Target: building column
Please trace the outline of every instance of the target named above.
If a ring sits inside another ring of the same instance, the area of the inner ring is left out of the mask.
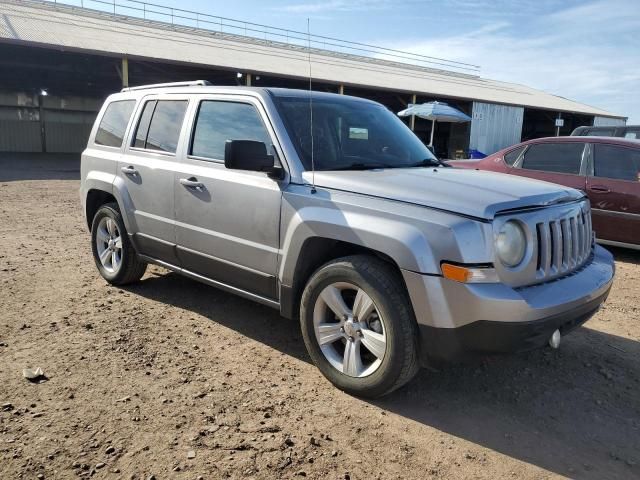
[[[38,95],[39,117],[39,122],[41,138],[41,150],[44,154],[47,152],[46,141],[45,112],[44,107],[44,97],[46,96],[41,93]]]
[[[415,115],[412,115],[410,118],[410,127],[413,132],[415,129]],[[417,98],[416,94],[413,94],[411,103],[414,104],[416,104],[417,100]]]
[[[252,84],[252,74],[250,73],[248,73],[244,76],[246,77],[245,84],[246,82],[246,86],[251,86]]]
[[[126,57],[122,57],[122,87],[125,88],[129,87],[129,69],[128,58],[125,56]]]

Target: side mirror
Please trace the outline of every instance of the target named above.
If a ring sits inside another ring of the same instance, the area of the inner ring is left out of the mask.
[[[281,178],[282,174],[282,168],[278,165],[276,165],[274,156],[267,153],[267,148],[264,142],[248,140],[228,140],[225,145],[225,167],[231,169],[265,172],[272,177]]]

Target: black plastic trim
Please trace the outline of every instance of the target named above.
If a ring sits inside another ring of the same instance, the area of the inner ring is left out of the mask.
[[[420,356],[422,366],[434,361],[455,362],[467,360],[482,354],[501,353],[516,353],[535,349],[546,345],[553,332],[558,328],[563,336],[584,323],[595,314],[608,295],[610,291],[572,310],[534,321],[512,322],[502,322],[487,320],[481,320],[456,328],[439,328],[419,324]]]

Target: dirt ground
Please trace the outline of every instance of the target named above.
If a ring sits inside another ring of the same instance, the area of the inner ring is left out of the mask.
[[[153,267],[140,284],[122,289],[111,287],[99,277],[91,257],[89,237],[80,212],[77,180],[64,180],[68,172],[51,179],[0,181],[0,478],[136,478],[140,479],[291,478],[353,479],[508,478],[540,479],[561,476],[591,479],[640,478],[640,254],[616,249],[617,279],[606,306],[586,325],[565,338],[559,351],[543,350],[516,356],[484,358],[475,364],[421,372],[410,385],[379,401],[370,402],[351,397],[333,388],[309,361],[297,325],[279,317],[278,312]],[[41,366],[49,380],[36,385],[22,377],[23,368]]]

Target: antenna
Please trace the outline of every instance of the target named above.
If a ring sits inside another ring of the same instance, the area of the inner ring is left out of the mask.
[[[309,96],[310,118],[311,151],[312,182],[311,194],[316,194],[315,181],[315,173],[314,150],[313,120],[313,108],[312,85],[312,74],[311,51],[310,21],[308,17],[307,20],[308,51],[309,79]]]

